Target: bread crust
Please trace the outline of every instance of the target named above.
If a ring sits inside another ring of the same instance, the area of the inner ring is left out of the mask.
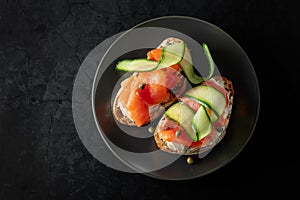
[[[183,145],[171,142],[173,147],[174,148],[170,148],[170,142],[168,146],[167,141],[160,137],[161,127],[166,117],[167,116],[163,116],[160,120],[155,130],[154,134],[154,138],[157,145],[161,150],[171,153],[179,154],[184,155],[192,155],[204,153],[210,150],[222,140],[226,133],[226,130],[228,126],[230,117],[232,112],[233,99],[234,93],[233,85],[231,81],[224,77],[220,76],[215,76],[210,79],[224,84],[224,87],[228,94],[229,105],[228,109],[228,113],[226,117],[225,124],[223,130],[217,134],[217,135],[211,143],[199,147],[191,148],[187,147]]]
[[[178,101],[178,97],[182,95],[186,88],[187,83],[186,79],[183,75],[179,73],[179,84],[178,82],[179,88],[175,91],[169,91],[171,95],[169,99],[164,103],[160,105],[152,106],[150,109],[150,118],[151,120],[149,122],[154,120],[161,116],[164,112],[166,108],[175,102]],[[132,121],[129,117],[124,114],[119,106],[119,95],[123,88],[129,86],[125,83],[126,84],[122,84],[115,98],[113,105],[113,113],[116,120],[121,123],[125,125],[132,126],[137,126],[134,121]],[[162,47],[176,43],[179,43],[184,42],[178,38],[170,37],[162,41],[162,43],[156,48],[162,48]],[[131,76],[135,76],[138,74],[136,73],[135,73]]]

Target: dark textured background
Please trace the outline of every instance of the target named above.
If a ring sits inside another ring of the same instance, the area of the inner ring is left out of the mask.
[[[293,194],[291,180],[295,179],[299,156],[289,156],[298,151],[293,143],[297,134],[296,121],[289,113],[290,108],[283,103],[285,99],[292,106],[295,102],[295,94],[292,87],[297,84],[297,63],[292,60],[299,55],[299,43],[297,30],[299,17],[297,6],[285,1],[255,1],[251,0],[239,1],[212,1],[208,0],[192,1],[151,1],[141,0],[131,1],[103,0],[53,0],[49,1],[17,0],[1,0],[0,5],[0,199],[116,199],[168,199],[180,196],[200,199],[207,195],[212,197],[217,195],[226,196],[250,195],[257,196],[260,192],[270,195]],[[90,155],[82,144],[76,132],[72,117],[71,102],[73,84],[78,68],[87,54],[104,39],[148,19],[166,15],[184,15],[204,19],[220,27],[232,36],[242,47],[248,55],[257,73],[261,92],[261,110],[257,127],[250,141],[240,154],[230,163],[213,173],[200,178],[187,181],[161,181],[139,174],[127,174],[108,168],[100,163]]]

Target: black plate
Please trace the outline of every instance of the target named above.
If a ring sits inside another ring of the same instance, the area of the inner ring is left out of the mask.
[[[150,176],[162,179],[177,180],[189,179],[199,177],[212,172],[230,162],[233,158],[239,154],[250,138],[254,130],[259,113],[260,99],[259,87],[253,66],[246,54],[238,44],[229,35],[219,28],[207,22],[194,18],[179,16],[170,16],[153,19],[140,24],[125,33],[113,43],[104,56],[99,65],[94,79],[92,95],[94,117],[98,130],[106,144],[117,157],[127,165],[138,172],[144,173]],[[125,58],[136,58],[145,57],[147,50],[154,48],[164,39],[171,36],[178,37],[190,44],[191,52],[197,52],[197,45],[194,45],[195,41],[200,43],[204,42],[208,44],[220,74],[233,82],[235,91],[233,109],[229,125],[227,132],[223,140],[208,153],[205,157],[201,158],[195,157],[195,163],[191,165],[186,164],[186,157],[167,153],[160,150],[156,147],[154,140],[147,130],[149,126],[155,125],[156,121],[145,127],[141,128],[129,127],[121,125],[115,121],[112,112],[112,101],[121,81],[129,74],[114,71],[116,62]],[[166,28],[161,31],[158,33],[159,28]],[[137,28],[146,28],[140,30]]]

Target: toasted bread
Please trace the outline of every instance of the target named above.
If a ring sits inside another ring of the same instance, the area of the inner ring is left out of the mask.
[[[213,80],[218,83],[220,83],[225,86],[224,87],[228,94],[228,102],[229,102],[226,113],[225,120],[226,118],[225,123],[223,129],[219,132],[218,133],[211,142],[201,146],[192,148],[173,142],[169,142],[165,141],[163,137],[160,137],[161,127],[162,127],[165,120],[166,120],[166,116],[163,116],[160,120],[155,130],[154,137],[155,141],[157,145],[160,149],[170,153],[172,153],[184,155],[192,155],[204,153],[209,150],[210,150],[217,144],[222,140],[226,133],[226,129],[227,129],[232,110],[234,91],[232,82],[224,77],[220,76],[215,76],[209,80]]]
[[[187,81],[185,77],[180,73],[178,73],[179,79],[179,81],[176,88],[172,89],[172,91],[169,91],[171,95],[170,96],[163,104],[159,105],[149,106],[150,119],[149,122],[154,120],[161,116],[167,107],[174,103],[181,96],[185,90]],[[129,86],[125,79],[121,85],[121,87],[118,92],[115,98],[113,105],[113,113],[116,120],[121,123],[125,125],[132,126],[136,126],[135,122],[129,118],[126,109],[122,108],[120,104],[119,103],[119,95],[121,91],[125,88]],[[180,43],[184,41],[181,40],[173,37],[171,37],[166,39],[156,48],[162,48],[162,47],[176,43]],[[134,78],[136,78],[138,73],[133,73]]]

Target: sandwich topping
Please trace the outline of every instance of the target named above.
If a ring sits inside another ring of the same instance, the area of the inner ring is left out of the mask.
[[[172,97],[173,94],[178,95],[178,90],[175,88],[179,85],[182,87],[184,83],[182,79],[181,69],[177,63],[173,65],[152,71],[142,71],[136,72],[131,76],[123,81],[120,86],[125,85],[127,86],[122,88],[119,92],[118,97],[118,106],[124,116],[133,121],[139,127],[145,125],[151,121],[151,113],[160,108],[163,104],[168,102]],[[147,52],[147,60],[152,61],[158,61],[162,54],[162,49],[155,49]],[[123,61],[120,62],[122,63],[117,66],[121,66],[125,67]],[[133,68],[131,64],[129,68]]]
[[[160,129],[158,136],[160,138],[164,141],[169,148],[180,153],[184,153],[189,147],[191,149],[212,145],[217,141],[219,137],[227,127],[229,118],[232,108],[232,104],[233,98],[231,94],[223,89],[222,94],[227,99],[223,102],[227,102],[220,113],[219,117],[206,105],[202,102],[194,98],[186,96],[180,98],[180,103],[189,107],[193,111],[192,115],[199,120],[199,125],[194,125],[192,121],[190,124],[191,129],[184,129],[180,123],[172,118],[172,115],[168,114],[169,109],[163,119],[161,120],[159,125]],[[215,79],[210,79],[207,84],[205,81],[202,85],[206,85],[219,84]],[[201,117],[201,111],[206,113],[210,118]],[[178,137],[176,133],[179,129],[181,133]],[[181,108],[181,113],[186,111]],[[190,90],[184,94],[190,94]],[[172,105],[171,109],[174,107]]]

